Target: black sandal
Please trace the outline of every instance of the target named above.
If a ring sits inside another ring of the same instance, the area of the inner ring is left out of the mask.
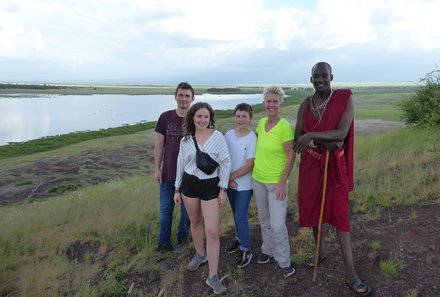
[[[352,279],[354,280],[349,281],[345,281],[347,282],[345,283],[349,289],[351,289],[356,295],[357,296],[369,296],[372,291],[371,287],[365,282],[360,279],[359,277],[356,277]]]
[[[304,260],[303,265],[307,268],[314,268],[315,264],[315,254],[311,255]],[[319,256],[318,261],[318,265],[324,262],[327,258],[326,256]]]

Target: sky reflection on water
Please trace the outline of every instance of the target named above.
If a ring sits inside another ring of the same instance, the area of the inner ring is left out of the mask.
[[[145,121],[155,121],[162,111],[175,108],[174,95],[139,95],[135,96],[123,95],[72,95],[66,96],[60,95],[6,96],[2,95],[0,99],[0,145],[4,145],[10,142],[16,142],[25,141],[42,137],[68,133],[77,131],[96,130],[128,124],[133,124]],[[244,102],[255,104],[262,102],[262,94],[232,95],[220,95],[204,94],[196,96],[195,102],[205,101],[211,104],[214,109],[232,109],[239,103]]]

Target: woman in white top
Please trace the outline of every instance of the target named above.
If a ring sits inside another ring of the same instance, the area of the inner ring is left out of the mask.
[[[241,258],[237,266],[241,268],[246,267],[250,262],[252,258],[252,254],[250,250],[250,231],[248,217],[249,206],[253,192],[252,189],[252,172],[255,156],[257,138],[255,133],[251,130],[250,125],[253,113],[252,107],[246,103],[239,103],[234,110],[234,116],[235,128],[228,131],[225,135],[226,140],[232,160],[232,166],[228,190],[228,196],[230,204],[234,217],[236,239],[230,246],[225,249],[225,253],[234,253],[240,250],[242,254]]]
[[[214,111],[208,103],[198,102],[191,107],[185,119],[184,130],[184,135],[181,141],[177,164],[174,201],[179,204],[183,201],[187,210],[191,224],[191,232],[196,253],[186,268],[191,271],[195,270],[203,263],[208,261],[209,273],[206,284],[212,288],[216,294],[223,294],[226,290],[218,276],[218,268],[220,245],[219,233],[220,219],[220,209],[224,204],[227,196],[226,192],[229,180],[231,165],[231,159],[225,139],[222,133],[215,129],[214,122]],[[206,174],[197,167],[196,160],[196,149],[194,141],[194,136],[201,151],[209,154],[219,165],[212,174]],[[204,246],[204,235],[207,242],[206,253]]]

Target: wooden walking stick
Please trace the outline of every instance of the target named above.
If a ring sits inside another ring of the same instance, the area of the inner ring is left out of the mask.
[[[321,242],[322,222],[323,218],[324,208],[326,195],[327,179],[328,164],[329,156],[329,152],[330,151],[326,150],[325,157],[324,176],[323,181],[322,198],[320,212],[319,222],[318,226],[317,243],[315,254],[313,278],[312,277],[313,282],[315,282],[317,277],[317,271],[319,259],[319,254]]]

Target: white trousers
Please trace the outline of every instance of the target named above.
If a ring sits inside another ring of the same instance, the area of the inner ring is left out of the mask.
[[[261,249],[262,253],[273,256],[281,268],[289,267],[291,266],[290,253],[290,245],[288,233],[286,225],[286,217],[288,201],[288,196],[282,200],[276,200],[276,193],[274,188],[275,184],[267,184],[261,183],[253,179],[252,182],[253,192],[256,202],[262,237],[262,245]],[[286,186],[286,194],[287,192],[287,184]]]

